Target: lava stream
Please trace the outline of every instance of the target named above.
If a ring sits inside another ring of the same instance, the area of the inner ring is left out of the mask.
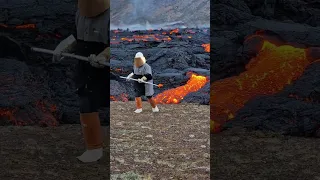
[[[205,52],[210,52],[210,44],[202,44],[203,49],[204,47]]]
[[[208,81],[207,77],[194,74],[191,74],[191,76],[186,85],[180,86],[176,88],[167,90],[159,94],[155,97],[155,101],[159,104],[176,104],[180,102],[187,94],[198,91],[200,89],[205,86],[205,85]]]
[[[211,130],[214,132],[219,132],[222,124],[227,121],[233,118],[238,110],[242,108],[249,100],[259,95],[272,95],[282,90],[286,86],[301,76],[305,69],[311,62],[307,57],[307,50],[293,47],[288,45],[277,46],[268,41],[264,40],[259,54],[246,65],[246,71],[237,76],[224,79],[217,81],[211,84],[211,96],[210,100],[211,108]]]
[[[110,100],[113,101],[117,101],[128,102],[128,95],[123,93],[121,95],[117,96],[110,96]]]
[[[35,29],[36,28],[36,24],[28,24],[13,26],[9,26],[5,24],[0,24],[0,27],[6,28],[19,29]]]

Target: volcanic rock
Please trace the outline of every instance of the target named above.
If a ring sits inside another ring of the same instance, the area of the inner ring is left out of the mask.
[[[210,76],[210,70],[198,68],[188,68],[184,70],[185,73],[189,72],[193,72],[199,75],[208,76]]]
[[[230,0],[225,3],[227,4],[217,2],[217,4],[213,5],[211,10],[213,13],[211,21],[212,24],[219,25],[231,25],[240,24],[248,21],[254,18],[254,16],[250,14],[250,9],[245,6],[245,4],[237,6],[236,3],[241,3],[241,0],[235,1],[234,2]],[[238,7],[236,7],[230,6],[230,4],[233,4]]]
[[[195,103],[202,104],[204,105],[209,104],[210,98],[210,94],[207,92],[210,92],[210,84],[208,83],[202,88],[196,92],[192,93],[191,93],[187,95],[183,98],[182,102],[191,103]]]
[[[120,96],[122,94],[126,94],[126,88],[122,86],[119,82],[114,80],[110,80],[110,96]]]
[[[320,37],[319,35],[320,31],[320,27],[314,27],[306,26],[302,24],[291,23],[277,22],[269,20],[257,19],[258,20],[248,22],[244,24],[240,25],[236,27],[236,31],[240,33],[241,35],[246,36],[251,34],[259,30],[263,30],[270,31],[277,34],[279,38],[280,36],[284,42],[293,42],[310,46],[318,46],[320,45],[319,41]]]
[[[25,63],[18,61],[14,59],[0,59],[1,73],[0,71],[1,76],[0,101],[1,120],[0,124],[13,124],[18,125],[33,124],[48,125],[50,126],[59,124],[58,123],[56,115],[56,108],[54,104],[49,104],[53,102],[49,97],[49,89],[32,74],[29,68]]]

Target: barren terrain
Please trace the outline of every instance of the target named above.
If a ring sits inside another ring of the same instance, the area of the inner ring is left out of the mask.
[[[288,180],[320,180],[320,175],[319,163],[320,161],[320,139],[299,137],[285,136],[273,133],[265,133],[261,131],[248,132],[247,130],[233,128],[234,129],[220,133],[220,134],[211,135],[211,157],[212,164],[210,173],[212,179],[221,180],[249,180]]]
[[[14,126],[0,126],[0,162],[0,180],[32,180],[36,179],[43,180],[55,180],[59,179],[64,180],[85,180],[89,179],[92,180],[109,179],[109,168],[108,151],[106,147],[104,159],[101,159],[98,163],[84,164],[77,160],[76,157],[82,154],[85,148],[82,137],[80,125],[64,125],[64,126],[48,128],[29,126],[22,127]]]
[[[160,112],[156,114],[152,113],[150,105],[145,102],[143,103],[144,111],[140,114],[134,114],[135,102],[111,102],[110,110],[111,118],[110,164],[111,166],[111,171],[113,175],[131,172],[153,179],[162,180],[175,179],[192,180],[196,179],[203,180],[209,179],[210,163],[209,146],[209,106],[193,104],[173,104],[159,105]]]

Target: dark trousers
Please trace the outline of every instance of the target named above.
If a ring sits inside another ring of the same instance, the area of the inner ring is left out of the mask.
[[[79,62],[75,79],[78,90],[78,94],[80,99],[80,113],[88,113],[97,112],[102,107],[109,107],[110,103],[110,71],[109,67],[100,68],[96,68],[90,65],[90,63],[82,61]],[[92,42],[86,42],[79,40],[78,41],[75,54],[87,57],[93,54],[97,55],[103,51],[108,46],[102,43]]]
[[[138,97],[145,96],[145,84],[144,83],[140,83],[135,81],[134,83],[135,97]],[[150,99],[154,96],[146,96],[149,100]]]

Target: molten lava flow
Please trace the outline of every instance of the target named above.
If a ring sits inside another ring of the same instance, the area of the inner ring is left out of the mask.
[[[135,41],[137,42],[144,41],[142,42],[155,41],[171,41],[171,38],[168,36],[164,36],[156,34],[152,34],[148,35],[134,35],[131,37],[125,37],[121,38],[121,41],[126,41],[131,42]],[[116,40],[114,37],[112,40]]]
[[[184,33],[184,35],[179,34],[179,29],[174,29],[170,31],[163,31],[162,29],[157,31],[158,30],[154,30],[150,29],[152,30],[148,30],[147,34],[143,35],[133,35],[131,36],[121,37],[120,33],[124,31],[117,30],[113,30],[112,33],[114,33],[114,34],[111,39],[111,44],[119,44],[122,42],[155,42],[153,41],[162,42],[168,42],[172,40],[172,36],[179,39],[190,39],[192,38],[191,34],[195,34],[195,32],[191,30],[186,30]]]
[[[204,47],[205,52],[210,52],[210,44],[202,44],[203,49]]]
[[[58,126],[59,124],[59,123],[55,117],[54,117],[57,112],[57,106],[54,104],[48,102],[44,100],[37,100],[35,104],[37,108],[38,110],[39,108],[39,112],[38,112],[41,117],[40,121],[38,123],[39,125],[44,126],[50,126],[48,127]]]
[[[194,74],[191,74],[191,76],[186,85],[181,86],[176,88],[167,90],[159,94],[155,97],[155,101],[159,104],[176,104],[180,102],[186,95],[192,92],[195,92],[202,88],[208,81],[207,77]]]
[[[110,96],[110,100],[113,101],[117,101],[128,102],[128,95],[123,93],[121,95],[117,97],[113,96]]]
[[[14,29],[35,29],[36,27],[36,25],[34,24],[28,24],[13,26],[9,26],[5,24],[0,24],[0,27]]]
[[[21,126],[32,125],[37,124],[43,126],[56,126],[59,124],[56,118],[55,117],[57,112],[57,108],[56,105],[54,105],[43,100],[40,100],[31,105],[37,109],[36,113],[32,112],[33,113],[29,114],[23,111],[23,107],[22,109],[18,107],[9,109],[10,108],[0,108],[0,120],[5,120],[5,123],[11,124],[17,126]],[[33,121],[37,119],[37,122]]]
[[[18,126],[23,126],[31,124],[35,123],[33,121],[24,117],[17,117],[16,114],[18,110],[18,108],[11,108],[13,109],[5,108],[1,108],[0,111],[0,120],[3,122],[0,122],[2,125],[2,123],[7,124]],[[25,119],[22,119],[23,118]]]
[[[110,68],[110,72],[112,72],[120,74],[127,74],[127,71],[126,71],[121,68]]]
[[[172,29],[174,30],[170,31],[170,34],[177,33],[179,32],[179,29]]]
[[[5,24],[0,24],[0,27],[7,28],[9,28],[9,26]]]
[[[219,132],[221,124],[235,117],[236,112],[244,106],[246,102],[255,97],[261,95],[272,95],[282,90],[286,85],[290,84],[295,80],[301,76],[305,68],[311,63],[306,56],[306,50],[297,48],[287,45],[278,46],[268,41],[262,41],[260,53],[246,65],[246,71],[237,76],[224,79],[217,81],[211,84],[211,96],[210,100],[211,108],[211,130],[214,132]]]
[[[36,25],[34,24],[24,24],[26,25],[21,25],[14,27],[17,29],[35,29],[36,27]]]
[[[15,113],[16,109],[12,109],[2,108],[0,110],[0,118],[3,119],[1,118],[6,118],[10,120],[12,120],[14,118],[13,114]]]

